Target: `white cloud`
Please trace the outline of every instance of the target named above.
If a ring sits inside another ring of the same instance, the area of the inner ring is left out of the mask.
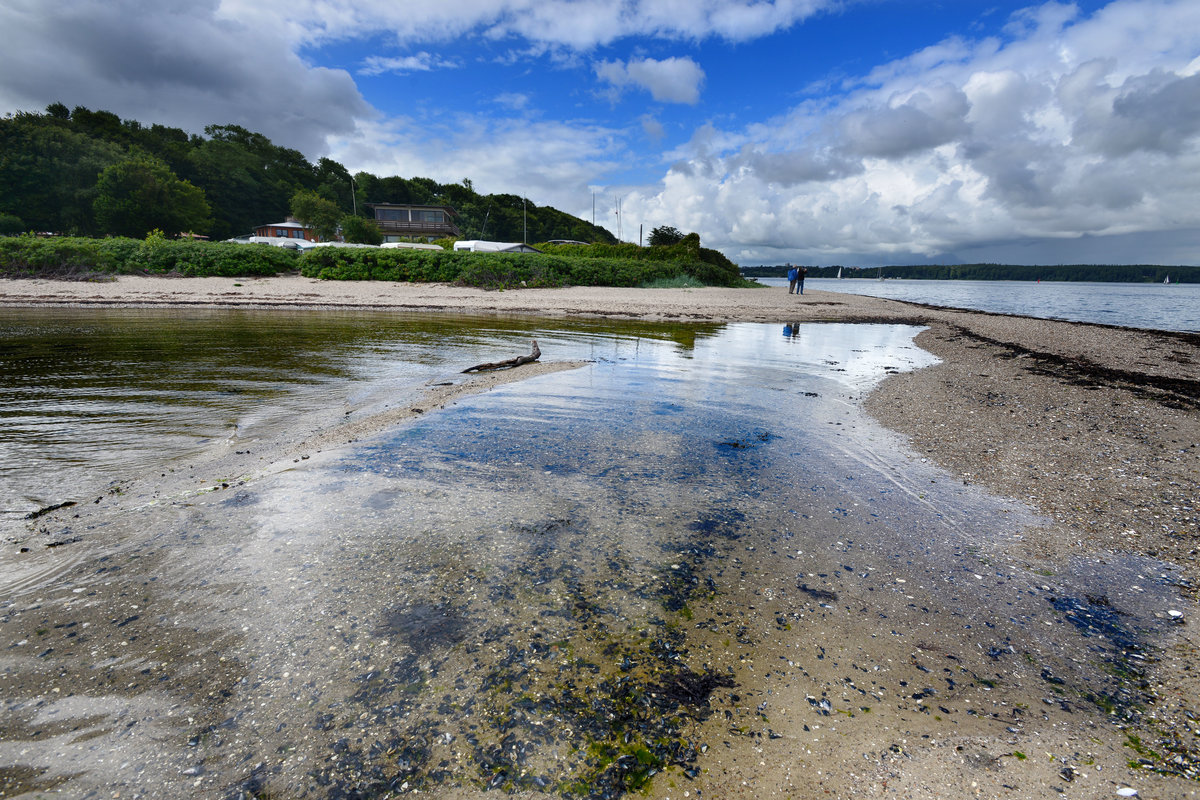
[[[703,241],[749,263],[797,260],[828,264],[852,257],[869,262],[930,258],[959,253],[1005,252],[1002,241],[1026,242],[1027,257],[1039,241],[1114,242],[1147,242],[1147,231],[1173,231],[1200,244],[1200,198],[1194,177],[1200,173],[1200,83],[1195,54],[1200,51],[1200,4],[1179,0],[1118,0],[1086,19],[1072,6],[1051,3],[1018,16],[1007,41],[951,39],[875,69],[828,104],[802,104],[777,119],[728,130],[706,129],[681,152],[670,155],[671,169],[660,185],[627,192],[626,218],[700,231]]]
[[[340,162],[382,177],[392,175],[429,177],[446,184],[469,176],[479,193],[509,193],[525,195],[538,204],[550,205],[590,219],[591,178],[619,167],[626,144],[626,132],[586,124],[538,120],[517,116],[498,120],[465,114],[436,119],[400,119],[364,121],[353,134],[333,139],[331,157]]]
[[[663,140],[666,135],[665,129],[661,122],[652,116],[648,114],[642,116],[640,120],[644,134],[650,139],[656,142]]]
[[[405,74],[416,72],[426,72],[438,69],[451,69],[458,68],[459,64],[449,59],[441,58],[425,51],[416,54],[400,57],[393,57],[371,56],[365,59],[362,67],[358,70],[358,74],[373,76],[386,73]]]
[[[516,38],[547,45],[585,51],[632,36],[685,40],[719,38],[734,41],[747,41],[788,28],[821,11],[841,5],[840,0],[618,0],[449,0],[422,3],[369,0],[332,4],[324,0],[221,0],[221,11],[229,18],[256,25],[283,25],[295,41],[339,40],[369,32],[389,32],[401,43],[444,41],[477,31],[495,39]]]
[[[629,86],[635,86],[649,91],[654,99],[660,102],[694,104],[700,100],[700,91],[705,75],[700,66],[690,58],[672,57],[660,60],[649,58],[631,59],[627,62],[619,61],[602,61],[594,67],[596,75],[619,92]]]

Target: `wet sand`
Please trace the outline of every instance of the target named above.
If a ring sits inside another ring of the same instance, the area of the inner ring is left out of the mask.
[[[713,707],[729,710],[731,736],[698,760],[707,773],[695,783],[655,784],[654,796],[719,796],[792,797],[823,790],[834,796],[941,797],[951,785],[956,796],[1034,797],[1058,791],[1080,797],[1115,796],[1120,787],[1138,787],[1142,797],[1184,797],[1196,795],[1198,652],[1193,620],[1198,546],[1196,498],[1200,496],[1200,338],[944,309],[811,290],[799,299],[780,289],[625,290],[585,289],[484,292],[453,287],[325,283],[292,277],[261,280],[126,278],[100,285],[11,280],[0,283],[2,305],[178,305],[398,309],[639,318],[684,321],[846,321],[912,323],[929,326],[916,342],[942,360],[941,365],[888,378],[864,404],[867,411],[956,479],[1028,505],[1050,521],[1033,535],[1007,538],[987,557],[1008,565],[1067,565],[1134,558],[1171,565],[1169,590],[1179,596],[1182,623],[1166,618],[1155,649],[1127,679],[1133,711],[1113,723],[1091,702],[1059,694],[1053,673],[1014,678],[1019,669],[1003,669],[1011,687],[988,686],[987,665],[1007,655],[963,654],[950,631],[938,630],[894,649],[895,669],[915,690],[905,699],[889,679],[890,701],[865,697],[879,693],[854,657],[854,625],[822,608],[823,590],[843,598],[860,590],[809,585],[807,623],[798,618],[793,578],[747,552],[736,553],[749,580],[739,601],[779,627],[740,634],[754,646],[732,649],[743,682],[755,674],[744,659],[764,665],[740,692],[766,701],[761,713],[714,693]],[[804,681],[779,666],[791,656],[779,633],[786,626],[837,642],[837,654],[811,663]],[[976,676],[971,689],[941,711],[923,685],[929,672]],[[821,708],[822,696],[805,687],[835,685],[858,702]],[[1009,701],[1038,692],[1029,685],[1042,685],[1043,707],[1017,709]],[[902,722],[906,736],[890,736],[870,721],[871,708],[891,725]],[[296,447],[296,459],[335,442],[313,439]],[[921,626],[920,616],[905,617],[901,602],[896,625]],[[432,395],[421,411],[452,401],[452,395]],[[729,634],[714,621],[713,651]],[[416,410],[373,423],[383,430]],[[369,434],[365,429],[337,432],[338,440]],[[1104,597],[1088,600],[1092,613],[1104,608]],[[487,389],[485,382],[451,391]],[[243,475],[234,463],[222,474]]]

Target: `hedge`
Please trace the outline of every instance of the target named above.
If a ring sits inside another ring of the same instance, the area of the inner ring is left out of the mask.
[[[143,273],[191,276],[267,276],[297,270],[298,254],[294,251],[267,245],[218,242],[174,241],[150,236],[146,241],[124,238],[93,239],[74,237],[39,238],[31,236],[0,237],[0,275],[11,277],[45,276],[50,277],[78,276],[92,274],[124,274]]]
[[[322,247],[303,253],[262,244],[166,240],[153,234],[144,241],[124,238],[95,239],[64,237],[42,239],[31,236],[0,237],[0,277],[89,277],[99,274],[152,274],[194,276],[269,276],[298,269],[307,277],[332,280],[362,280],[453,283],[491,289],[512,287],[609,286],[632,287],[686,275],[706,285],[735,286],[742,284],[737,268],[717,252],[682,244],[667,248],[640,248],[634,245],[548,246],[543,254],[476,253],[467,251]]]

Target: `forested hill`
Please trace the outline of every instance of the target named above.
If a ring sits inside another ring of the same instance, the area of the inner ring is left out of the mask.
[[[30,230],[94,236],[108,234],[142,236],[138,215],[128,207],[135,197],[158,209],[159,228],[207,234],[218,240],[248,233],[257,225],[280,221],[288,214],[293,194],[308,189],[336,203],[344,211],[370,217],[369,202],[451,205],[461,216],[456,220],[465,237],[507,241],[566,239],[611,243],[616,239],[605,229],[550,207],[540,207],[512,194],[479,195],[468,180],[444,185],[428,178],[379,177],[362,171],[352,176],[342,164],[324,157],[313,165],[300,152],[273,144],[267,137],[235,125],[210,125],[201,136],[176,128],[121,119],[111,113],[55,103],[43,113],[20,113],[0,118],[0,234]]]

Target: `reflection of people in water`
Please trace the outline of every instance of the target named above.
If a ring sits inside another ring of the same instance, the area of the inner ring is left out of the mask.
[[[800,332],[799,327],[799,323],[787,323],[783,329],[783,334],[785,338],[798,338]]]

